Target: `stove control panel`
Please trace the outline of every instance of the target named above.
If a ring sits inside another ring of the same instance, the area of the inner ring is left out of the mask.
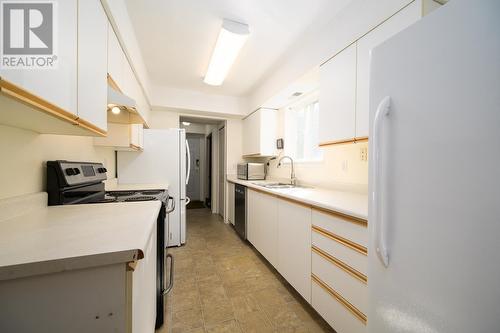
[[[64,178],[64,179],[68,186],[94,182],[99,182],[107,179],[106,174],[107,170],[102,163],[84,162],[75,162],[60,160],[54,161],[47,162],[47,167],[54,168],[59,175]]]

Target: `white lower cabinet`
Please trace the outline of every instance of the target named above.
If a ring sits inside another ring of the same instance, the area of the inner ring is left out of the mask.
[[[313,225],[333,234],[340,237],[340,239],[346,239],[359,245],[366,248],[368,241],[368,235],[366,225],[362,223],[354,223],[350,222],[350,219],[337,216],[316,210],[313,210],[312,215],[312,223]]]
[[[362,321],[355,317],[349,309],[317,282],[313,281],[312,284],[312,305],[317,312],[329,323],[329,325],[335,329],[337,333],[363,333],[367,331],[366,326]]]
[[[55,273],[37,275],[16,279],[0,281],[0,332],[38,332],[107,333],[111,332],[122,333],[155,333],[156,302],[156,228],[154,228],[144,252],[144,259],[129,263],[115,263],[79,269],[70,269]],[[97,255],[81,259],[85,263],[91,263]],[[52,265],[49,261],[46,265]]]
[[[325,252],[346,263],[350,263],[348,265],[362,274],[367,275],[368,264],[367,255],[356,250],[353,250],[345,245],[339,241],[330,239],[323,235],[319,233],[313,231],[311,237],[312,242],[312,246],[322,249]]]
[[[254,246],[319,314],[339,333],[357,333],[366,332],[368,301],[367,278],[367,256],[366,245],[368,234],[366,221],[334,212],[319,210],[313,207],[284,198],[247,188],[247,238]]]
[[[247,207],[248,239],[254,246],[274,267],[278,267],[278,201],[275,197],[249,189],[247,191]]]
[[[315,275],[350,302],[355,307],[363,313],[366,314],[368,309],[368,295],[367,284],[344,268],[343,268],[342,264],[335,264],[319,254],[313,251],[312,256],[312,269]]]
[[[131,291],[132,301],[129,305],[129,311],[131,311],[131,317],[130,317],[132,329],[132,333],[137,333],[148,332],[152,333],[155,331],[156,313],[156,282],[157,258],[156,254],[157,246],[157,241],[156,228],[155,228],[149,240],[145,254],[143,259],[138,261],[134,271],[129,271],[127,277],[128,283],[132,285]]]
[[[311,304],[338,333],[365,332],[367,319],[366,314],[368,309],[367,270],[367,253],[366,246],[368,234],[366,221],[337,214],[312,209],[312,233],[311,240],[312,246],[311,251],[312,289]]]
[[[247,194],[248,239],[254,246],[306,300],[310,303],[311,297],[311,208],[287,201],[278,197],[248,189]]]
[[[311,241],[311,208],[292,203],[281,199],[277,199],[278,203],[278,270],[281,274],[301,295],[306,300],[311,303],[311,255],[310,251]]]

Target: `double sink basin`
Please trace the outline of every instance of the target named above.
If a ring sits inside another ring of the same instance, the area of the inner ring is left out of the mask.
[[[267,188],[272,189],[284,189],[301,188],[305,188],[304,186],[296,185],[288,183],[283,183],[279,182],[275,183],[267,183],[257,182],[253,182],[254,185],[256,185]]]

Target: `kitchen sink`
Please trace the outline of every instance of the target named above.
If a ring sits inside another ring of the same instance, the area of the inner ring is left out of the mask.
[[[266,188],[273,189],[279,189],[298,188],[303,188],[303,186],[290,184],[288,183],[255,183],[255,184]]]

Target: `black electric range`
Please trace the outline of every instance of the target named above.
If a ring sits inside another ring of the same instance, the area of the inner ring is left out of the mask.
[[[48,205],[94,204],[120,202],[133,202],[159,200],[162,204],[157,221],[157,251],[156,298],[157,309],[156,322],[156,329],[164,324],[164,309],[166,305],[165,297],[173,287],[173,256],[167,252],[165,237],[168,226],[167,215],[175,209],[175,200],[168,195],[168,191],[164,189],[127,190],[105,191],[106,169],[101,163],[85,162],[76,162],[61,160],[47,161],[47,181]],[[167,273],[166,261],[170,261],[169,276],[168,284],[166,280]]]

